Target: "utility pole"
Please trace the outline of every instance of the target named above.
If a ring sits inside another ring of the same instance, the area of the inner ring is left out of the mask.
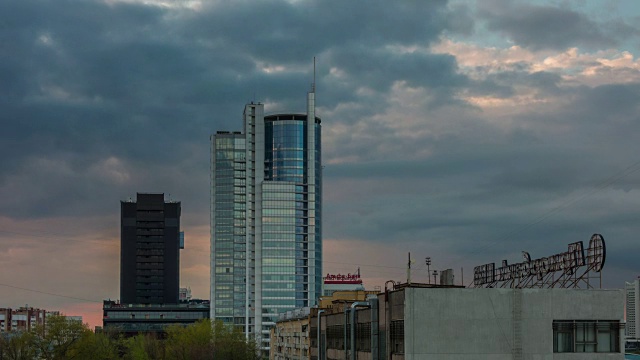
[[[431,259],[430,257],[426,257],[425,259],[425,263],[427,267],[427,274],[428,282],[430,285],[430,271],[429,267],[431,263]]]

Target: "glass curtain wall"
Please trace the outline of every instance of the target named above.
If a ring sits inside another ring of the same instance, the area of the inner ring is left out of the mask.
[[[309,149],[307,141],[307,115],[274,115],[265,117],[265,181],[263,189],[263,315],[270,318],[264,326],[276,320],[276,313],[313,305],[316,296],[321,290],[321,231],[319,225],[310,233],[309,224],[318,224],[321,204],[320,197],[321,182],[320,153],[320,126],[318,118],[315,125],[316,133],[316,149]],[[308,178],[308,170],[311,165],[316,167],[315,191],[309,191]],[[308,151],[314,151],[315,164],[308,164]],[[315,250],[315,260],[310,260],[309,253]],[[316,266],[317,271],[310,271],[310,267]],[[316,197],[311,202],[309,196]]]
[[[312,298],[320,297],[322,293],[322,286],[323,282],[322,277],[322,241],[323,237],[322,230],[322,185],[321,132],[320,118],[316,118],[314,122],[315,130],[315,165],[315,211],[314,215],[310,220],[315,226],[315,238],[313,244],[315,251],[315,263],[310,265],[315,265],[314,281],[315,293]]]
[[[215,219],[215,240],[213,248],[214,266],[214,277],[213,282],[215,298],[215,312],[212,316],[225,322],[243,326],[245,321],[246,274],[244,270],[246,265],[246,237],[245,233],[246,215],[246,181],[245,140],[243,135],[237,134],[216,134],[215,143],[215,169],[213,185],[216,198]]]
[[[242,326],[247,335],[256,334],[266,351],[269,347],[268,332],[280,313],[302,307],[313,306],[321,292],[322,281],[321,208],[322,170],[321,166],[320,119],[303,114],[281,114],[264,116],[263,104],[251,104],[245,107],[244,132],[217,132],[212,149],[212,216],[211,221],[212,267],[212,318]],[[315,114],[313,98],[310,92],[308,102],[309,114]]]
[[[278,314],[290,310],[295,307],[298,283],[296,279],[296,211],[296,195],[294,191],[296,186],[292,183],[278,182],[265,182],[263,186],[262,217],[262,306],[263,328],[267,328],[273,325],[278,318]]]

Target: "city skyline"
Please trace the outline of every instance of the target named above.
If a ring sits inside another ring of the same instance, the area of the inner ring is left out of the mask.
[[[568,242],[585,241],[595,232],[607,240],[607,264],[603,276],[604,287],[622,288],[639,275],[634,254],[639,251],[640,213],[638,144],[640,83],[640,6],[634,1],[436,1],[400,4],[329,1],[321,5],[308,1],[225,2],[149,0],[61,1],[27,1],[0,3],[2,45],[0,52],[1,157],[0,166],[0,307],[32,306],[80,315],[97,326],[103,299],[119,297],[119,202],[142,192],[161,192],[182,202],[181,226],[187,242],[181,254],[181,286],[190,286],[195,298],[209,297],[209,133],[237,129],[245,103],[263,102],[266,114],[285,112],[306,113],[301,95],[314,80],[312,58],[316,57],[317,115],[323,120],[324,210],[324,273],[353,273],[360,266],[366,288],[405,278],[407,251],[416,259],[411,279],[426,282],[425,257],[432,257],[431,270],[454,269],[464,267],[465,283],[470,284],[473,266],[504,260],[516,261],[525,250],[535,258],[562,251]]]

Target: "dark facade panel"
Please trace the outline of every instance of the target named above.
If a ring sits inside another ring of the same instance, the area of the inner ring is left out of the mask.
[[[173,304],[178,303],[179,284],[179,274],[180,220],[181,206],[180,202],[165,202],[163,194],[147,194],[137,193],[137,202],[129,201],[121,202],[121,272],[120,295],[122,304]]]

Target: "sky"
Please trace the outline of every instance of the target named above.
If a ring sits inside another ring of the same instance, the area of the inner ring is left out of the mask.
[[[119,201],[134,198],[137,192],[161,192],[182,203],[182,223],[186,246],[181,255],[181,285],[190,287],[195,298],[209,297],[209,135],[218,131],[242,131],[242,110],[247,101],[263,101],[267,113],[305,111],[305,99],[313,81],[313,57],[316,61],[317,114],[321,117],[324,174],[324,273],[354,273],[359,267],[367,289],[406,278],[407,252],[414,259],[412,281],[427,281],[424,257],[432,258],[430,270],[454,269],[456,278],[470,284],[474,265],[520,261],[522,250],[537,258],[566,251],[568,244],[602,234],[608,247],[602,287],[619,288],[639,275],[640,229],[640,4],[635,0],[603,1],[483,1],[281,0],[19,0],[0,3],[0,307],[33,306],[82,316],[92,326],[100,324],[102,300],[119,297]]]

